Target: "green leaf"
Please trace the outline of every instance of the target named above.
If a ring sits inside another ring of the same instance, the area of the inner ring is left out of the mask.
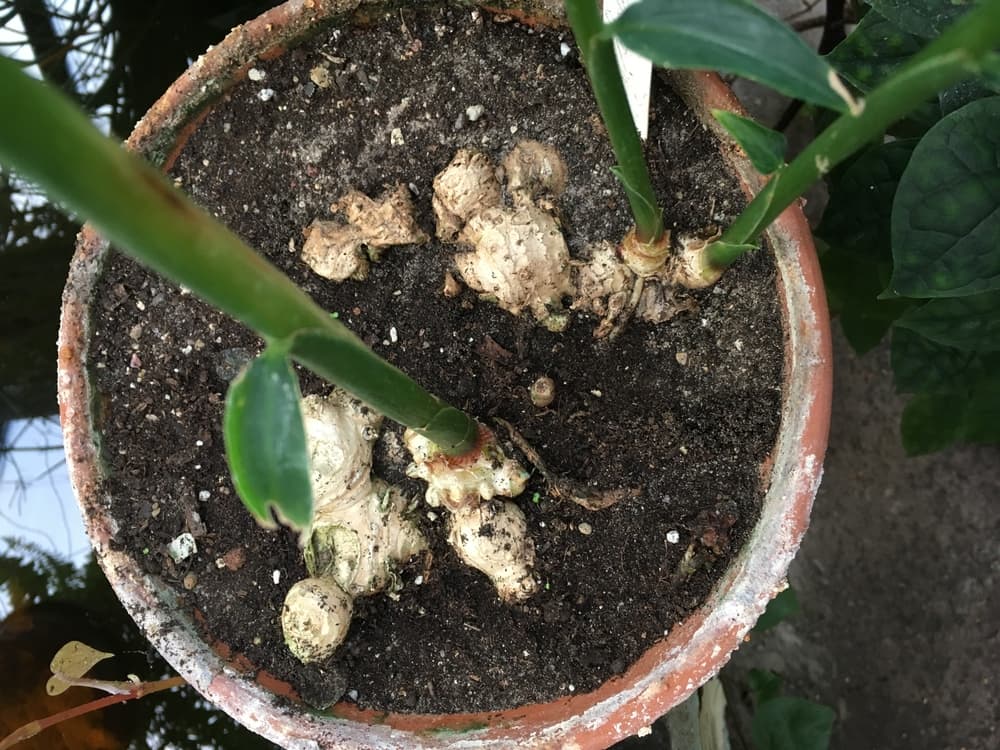
[[[261,525],[272,526],[271,509],[285,522],[297,529],[307,529],[312,517],[313,500],[304,424],[300,409],[300,394],[297,376],[283,349],[270,346],[261,356],[251,362],[232,383],[227,394],[223,426],[226,453],[236,489],[244,503]]]
[[[749,233],[750,237],[755,238],[767,228],[766,218],[773,201],[782,173],[780,172],[769,180],[744,210],[742,215],[748,222],[752,222],[753,231]],[[748,243],[744,242],[725,243],[729,245],[743,245]]]
[[[769,602],[765,611],[758,620],[752,631],[759,633],[766,631],[774,627],[789,617],[799,612],[800,606],[795,590],[790,587],[782,591]]]
[[[759,246],[757,245],[745,243],[731,243],[720,240],[715,240],[706,247],[705,251],[711,266],[718,269],[725,269],[746,253],[757,250]]]
[[[725,110],[712,109],[712,114],[723,126],[744,151],[755,168],[763,174],[770,174],[782,166],[787,146],[787,142],[784,134],[770,129],[753,120]]]
[[[996,92],[979,79],[969,79],[958,83],[940,92],[938,96],[942,114],[947,115],[976,100],[993,96]]]
[[[756,704],[759,705],[776,698],[780,696],[782,685],[782,678],[777,674],[768,670],[751,669],[748,674],[748,684],[750,689],[754,696]]]
[[[917,394],[906,406],[902,415],[901,428],[903,447],[909,455],[918,455],[940,450],[955,442],[986,443],[1000,443],[1000,385],[994,378],[986,377],[970,390],[953,393]]]
[[[901,436],[904,449],[908,455],[919,455],[938,451],[959,440],[962,432],[963,411],[964,405],[962,396],[958,394],[919,394],[908,402],[903,411],[901,422]]]
[[[857,353],[862,354],[877,346],[894,321],[913,303],[902,300],[878,300],[891,275],[891,209],[896,187],[916,144],[914,139],[874,145],[829,177],[830,199],[815,235],[828,246],[820,259],[831,310],[837,314],[846,338]]]
[[[966,297],[935,299],[910,310],[899,319],[897,325],[916,332],[933,342],[970,352],[991,352],[1000,351],[1000,291]]]
[[[976,101],[949,115],[934,126],[918,144],[897,188],[892,217],[892,242],[895,265],[890,289],[895,293],[913,297],[946,297],[968,295],[1000,288],[1000,161],[1000,96]]]
[[[891,211],[896,188],[916,145],[917,140],[901,140],[875,146],[868,149],[829,179],[829,200],[816,234],[834,248],[870,262],[891,262]]]
[[[865,0],[878,12],[909,33],[927,39],[933,39],[940,35],[942,31],[953,23],[977,4],[977,0]]]
[[[826,58],[836,70],[862,92],[868,92],[884,80],[898,67],[907,61],[923,47],[924,43],[921,39],[903,30],[894,23],[877,12],[869,11],[861,20],[855,29]]]
[[[908,33],[875,11],[869,11],[855,28],[826,58],[844,78],[862,93],[869,93],[924,47],[925,41]],[[929,101],[909,114],[906,119],[891,126],[890,131],[902,137],[910,137],[921,134],[939,120],[941,115],[940,107],[936,101]]]
[[[637,187],[630,182],[626,173],[619,165],[613,165],[610,170],[630,197],[630,201],[639,203],[644,206],[650,213],[656,215],[658,225],[662,230],[662,209],[651,203],[646,196],[646,192],[642,189]]]
[[[889,263],[876,263],[831,246],[821,257],[821,266],[831,312],[837,315],[846,338],[856,352],[862,354],[875,347],[900,315],[914,303],[908,300],[880,300],[879,295],[891,271]]]
[[[742,76],[766,85],[784,94],[839,111],[846,111],[846,104],[829,84],[830,67],[796,34],[780,21],[745,0],[642,0],[631,7],[605,29],[628,48],[664,67],[682,69],[709,69]]]
[[[1000,353],[983,354],[965,351],[936,343],[907,328],[895,327],[892,336],[891,361],[896,389],[899,393],[932,393],[953,392],[970,389],[992,372],[1000,372]]]
[[[836,713],[830,708],[801,698],[785,697],[776,697],[758,706],[752,721],[751,732],[756,750],[827,750]]]

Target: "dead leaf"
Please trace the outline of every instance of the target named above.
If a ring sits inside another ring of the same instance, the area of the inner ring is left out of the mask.
[[[46,684],[46,691],[51,696],[59,695],[72,686],[72,682],[68,682],[62,677],[68,677],[72,679],[83,677],[98,663],[114,656],[113,653],[101,652],[79,641],[74,640],[67,643],[56,653],[51,662],[50,667],[53,675]]]

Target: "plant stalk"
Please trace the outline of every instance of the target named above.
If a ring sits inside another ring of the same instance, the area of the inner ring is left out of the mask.
[[[133,690],[106,696],[71,708],[44,718],[30,722],[16,729],[0,741],[0,750],[5,750],[36,735],[46,729],[77,717],[114,705],[186,684],[184,678],[176,676],[159,681],[136,684]]]
[[[664,230],[661,211],[658,206],[645,159],[642,143],[634,123],[615,53],[612,39],[599,36],[604,27],[596,0],[565,0],[566,12],[586,69],[618,163],[616,174],[624,186],[636,224],[636,236],[642,243],[655,243],[662,237]]]
[[[158,273],[186,287],[200,297],[259,332],[268,341],[292,340],[291,356],[330,382],[339,385],[393,420],[417,430],[450,454],[462,454],[473,447],[479,432],[475,420],[427,392],[405,374],[379,357],[341,323],[334,319],[282,273],[220,223],[199,208],[144,161],[100,133],[68,99],[50,87],[25,75],[13,61],[0,57],[0,111],[16,114],[0,118],[0,159],[46,190],[51,196],[91,221],[103,236]]]
[[[864,108],[858,113],[846,113],[836,120],[787,166],[771,178],[775,183],[773,190],[759,193],[721,237],[721,241],[735,245],[755,244],[764,230],[817,179],[868,143],[882,136],[889,126],[922,104],[939,91],[977,72],[980,60],[1000,44],[1000,0],[989,0],[972,9],[861,102]],[[722,268],[734,260],[729,254],[716,252],[709,246],[709,261]]]

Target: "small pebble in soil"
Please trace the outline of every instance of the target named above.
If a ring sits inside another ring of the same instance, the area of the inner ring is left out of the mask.
[[[583,522],[579,524],[578,529],[580,533],[586,536],[589,536],[593,530],[591,525],[587,522]]]
[[[189,573],[183,578],[182,585],[186,590],[190,590],[194,589],[197,584],[197,576],[193,573]]]
[[[199,501],[205,502],[209,500],[211,496],[210,491],[206,490],[201,490],[198,494]]]
[[[669,530],[666,535],[666,541],[671,544],[675,544],[679,542],[680,536],[678,530]]]
[[[260,100],[264,102],[270,101],[273,97],[275,93],[273,89],[268,88],[264,88],[259,91],[257,95]]]
[[[405,145],[405,140],[401,128],[393,128],[390,134],[390,144],[393,146],[401,146]]]
[[[485,107],[479,103],[466,108],[465,115],[469,122],[476,122],[482,117],[485,112]]]
[[[226,552],[222,557],[216,559],[215,564],[220,569],[225,568],[234,572],[242,568],[245,563],[246,557],[245,550],[241,547],[236,547]]]
[[[536,407],[543,408],[547,407],[553,402],[555,395],[555,384],[552,378],[546,376],[542,376],[535,380],[529,388],[529,396],[531,401]]]
[[[173,539],[168,546],[168,553],[175,563],[181,562],[197,552],[197,546],[195,538],[191,533],[185,532]]]
[[[563,42],[560,45],[560,57],[565,58],[570,52],[571,48],[567,43]]]
[[[262,80],[266,77],[266,73],[259,69],[255,68],[251,68],[248,72],[248,77],[251,81],[258,82]]]
[[[682,366],[686,366],[688,360],[688,356],[687,352],[679,351],[675,355],[676,362]]]

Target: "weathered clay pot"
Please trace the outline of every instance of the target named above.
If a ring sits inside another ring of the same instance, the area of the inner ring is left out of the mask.
[[[643,728],[683,700],[718,671],[741,642],[771,598],[784,587],[786,571],[806,529],[813,499],[820,479],[830,411],[831,371],[829,319],[817,260],[804,216],[798,206],[788,209],[767,233],[779,268],[778,285],[786,321],[786,376],[780,434],[762,475],[770,479],[759,522],[745,546],[702,607],[650,649],[624,673],[593,692],[499,712],[459,715],[386,715],[363,711],[348,703],[337,704],[328,716],[291,704],[282,694],[287,686],[199,636],[194,623],[175,607],[172,591],[110,543],[115,530],[98,489],[102,470],[93,419],[88,374],[88,307],[108,247],[89,227],[82,232],[65,291],[59,345],[60,407],[71,478],[97,555],[117,594],[154,646],[204,696],[254,731],[287,748],[525,748],[602,748]],[[138,125],[127,144],[155,163],[168,166],[210,103],[225,88],[243,77],[255,60],[276,56],[315,26],[356,6],[352,0],[293,0],[236,29],[181,76]],[[761,181],[740,151],[717,126],[710,109],[741,109],[729,90],[714,74],[677,74],[676,86],[685,100],[726,146],[723,155],[751,192]],[[559,12],[535,3],[525,15]]]

